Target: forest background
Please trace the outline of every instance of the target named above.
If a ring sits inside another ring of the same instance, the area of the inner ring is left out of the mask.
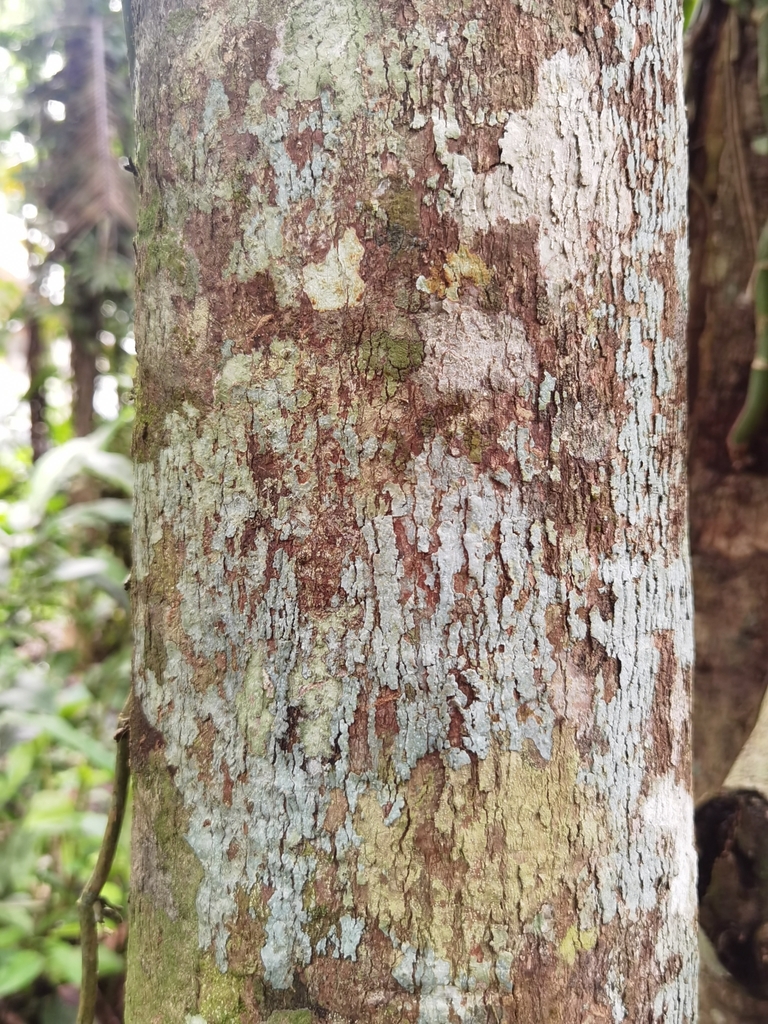
[[[106,821],[114,758],[112,734],[129,685],[130,629],[126,580],[130,567],[132,374],[133,362],[131,241],[135,225],[128,73],[120,0],[6,0],[0,11],[0,221],[6,270],[0,269],[0,825],[0,1024],[70,1024],[75,1020],[80,974],[76,900],[94,864]],[[694,726],[694,779],[697,797],[717,791],[754,724],[765,688],[768,647],[765,625],[768,584],[768,429],[757,429],[735,467],[726,440],[744,401],[755,342],[753,271],[761,229],[768,216],[768,138],[761,108],[760,26],[745,9],[712,0],[688,15],[687,70],[691,173],[689,376],[691,528],[696,610],[697,657]],[[105,1024],[122,1021],[122,983],[127,932],[119,911],[127,902],[129,826],[125,828],[105,897],[116,910],[102,932],[97,1019]],[[765,1020],[768,1004],[727,977],[704,939],[700,1020],[720,1024]]]

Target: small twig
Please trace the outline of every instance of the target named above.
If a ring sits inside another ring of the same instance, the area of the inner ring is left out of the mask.
[[[725,59],[724,74],[726,117],[726,130],[729,138],[735,170],[735,180],[737,201],[747,243],[751,257],[755,258],[758,242],[757,222],[753,198],[747,171],[742,134],[742,124],[736,78],[733,65],[739,58],[740,34],[739,20],[736,11],[732,10],[727,21],[728,44],[728,52]]]
[[[768,410],[768,222],[766,224],[759,239],[755,279],[755,329],[756,335],[755,354],[751,366],[746,399],[743,407],[728,436],[727,446],[734,469],[744,469],[748,464],[750,442],[763,421]]]
[[[107,880],[119,839],[125,808],[130,774],[129,765],[129,716],[131,699],[130,694],[119,717],[115,738],[117,745],[115,776],[107,825],[95,868],[78,901],[81,937],[82,975],[79,1006],[76,1024],[93,1024],[97,994],[98,968],[98,946],[97,923],[102,919],[103,909],[100,893]]]

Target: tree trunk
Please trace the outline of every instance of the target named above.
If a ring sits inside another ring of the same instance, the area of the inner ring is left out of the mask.
[[[73,386],[73,425],[76,436],[85,436],[93,430],[93,409],[97,371],[96,361],[99,344],[97,335],[101,327],[100,297],[86,292],[76,285],[71,289],[76,293],[69,298],[71,311],[70,337],[71,341],[71,362]]]
[[[45,416],[46,402],[41,375],[45,358],[40,331],[40,319],[35,310],[30,310],[27,319],[27,351],[26,355],[27,373],[30,381],[29,396],[30,418],[30,440],[33,462],[37,461],[48,449],[48,430]]]
[[[692,644],[683,459],[685,416],[686,161],[678,5],[547,4],[378,4],[311,0],[279,6],[230,0],[175,11],[149,0],[134,6],[140,211],[138,243],[136,496],[133,882],[127,1020],[137,1022],[546,1022],[693,1021],[695,1013],[695,906],[688,712]]]

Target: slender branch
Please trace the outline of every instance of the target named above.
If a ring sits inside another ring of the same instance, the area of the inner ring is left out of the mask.
[[[727,438],[728,451],[735,470],[745,468],[749,462],[749,444],[765,417],[768,407],[768,220],[762,229],[756,248],[756,261],[752,277],[754,285],[755,331],[755,353],[751,366],[747,392],[744,404]],[[765,16],[768,12],[768,0],[757,0],[753,9],[753,16],[758,24],[758,90],[765,123],[768,128],[768,21]],[[740,141],[737,148],[742,164],[741,171],[736,175],[740,182],[743,175],[750,204],[751,200]],[[735,32],[735,15],[731,16],[731,31]],[[738,104],[736,103],[730,121],[738,114]],[[735,98],[735,84],[731,82],[731,90]],[[754,206],[750,215],[754,219]]]
[[[118,720],[118,728],[115,734],[117,745],[115,772],[111,803],[105,832],[96,865],[78,901],[81,934],[82,976],[79,1007],[76,1024],[93,1024],[97,993],[98,967],[98,945],[97,924],[102,918],[102,907],[100,901],[100,892],[107,880],[119,839],[124,815],[130,774],[129,761],[129,716],[131,699],[130,694]]]
[[[726,27],[728,46],[725,62],[724,73],[726,118],[726,131],[728,136],[734,163],[737,201],[746,239],[752,258],[755,258],[758,243],[757,220],[746,164],[742,134],[742,125],[734,63],[738,61],[740,45],[740,31],[739,20],[736,10],[731,10]]]
[[[761,233],[758,245],[755,279],[755,329],[756,333],[755,354],[751,366],[747,394],[744,405],[728,436],[727,444],[731,460],[735,468],[741,468],[747,464],[749,443],[764,419],[768,406],[768,222]]]

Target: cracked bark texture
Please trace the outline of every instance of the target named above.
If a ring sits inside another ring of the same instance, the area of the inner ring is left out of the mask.
[[[141,0],[133,3],[139,182],[136,477],[133,891],[127,1017],[130,1022],[547,1022],[693,1021],[695,1014],[695,909],[688,714],[692,638],[683,453],[687,171],[677,3],[422,2],[210,0],[197,5]]]

